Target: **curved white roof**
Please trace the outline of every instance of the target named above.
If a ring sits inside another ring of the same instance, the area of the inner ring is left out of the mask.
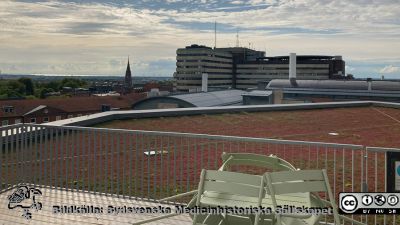
[[[222,91],[204,92],[183,94],[179,95],[167,96],[167,98],[174,98],[182,100],[194,105],[194,106],[199,107],[221,106],[234,105],[241,104],[242,102],[242,94],[246,93],[245,91],[239,90],[224,90]]]

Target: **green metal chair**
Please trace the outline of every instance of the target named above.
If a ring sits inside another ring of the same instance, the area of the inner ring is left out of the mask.
[[[268,155],[264,155],[251,153],[230,153],[222,152],[222,165],[218,170],[225,171],[229,171],[232,167],[237,166],[245,166],[258,167],[264,169],[261,173],[265,173],[267,171],[294,171],[299,169],[294,167],[291,163],[272,154]],[[287,224],[299,224],[303,222],[296,218],[285,218],[282,220],[292,220],[292,222]],[[266,195],[263,203],[271,204],[270,196]],[[232,220],[240,219],[237,215],[231,215],[226,217]],[[271,224],[271,218],[267,218],[266,220],[262,220],[262,224]],[[314,218],[317,216],[314,216],[308,219],[311,220],[317,220],[320,218]],[[290,196],[286,196],[286,198],[290,198]],[[240,224],[239,222],[234,224]]]
[[[262,201],[265,195],[265,186],[264,176],[253,175],[233,172],[208,170],[202,169],[195,206],[198,207],[245,207],[261,207]],[[251,224],[258,225],[260,222],[260,213],[256,213],[255,215],[237,215],[241,217],[247,217]],[[227,221],[234,219],[229,217],[224,217],[227,215],[222,215],[222,224],[243,224],[242,222],[238,223],[237,222]],[[198,221],[199,214],[195,214],[193,218],[193,224],[201,223],[210,224],[206,221]],[[238,220],[237,216],[234,220]]]
[[[292,193],[310,193],[310,199],[312,192],[325,192],[328,196],[333,209],[334,223],[336,225],[340,224],[339,216],[338,214],[336,205],[334,201],[334,197],[331,191],[328,178],[325,170],[300,170],[298,171],[286,171],[266,173],[265,176],[266,177],[268,194],[270,195],[274,209],[277,209],[278,205],[276,198],[277,195],[280,195]],[[289,214],[276,214],[277,220],[277,225],[286,224],[282,221],[282,217],[289,217],[293,218],[304,219],[311,216],[306,214]]]
[[[334,220],[334,224],[337,225],[341,224],[341,220],[352,222],[354,224],[362,225],[363,223],[354,220],[350,218],[339,215],[337,209],[334,197],[331,190],[326,170],[309,170],[287,171],[265,173],[265,179],[267,183],[267,194],[271,197],[273,207],[275,210],[278,206],[276,197],[279,195],[283,195],[293,193],[310,193],[310,199],[314,198],[315,202],[319,203],[318,207],[324,207],[328,206],[332,208]],[[319,224],[321,216],[317,217],[310,214],[292,214],[276,214],[276,220],[278,225],[283,225],[294,224],[292,225],[308,224],[312,225]],[[321,199],[317,193],[326,192],[329,201]],[[320,218],[317,221],[316,218]]]
[[[206,170],[204,168],[201,172],[198,189],[193,191],[169,197],[161,200],[163,201],[167,201],[195,194],[191,201],[188,203],[187,207],[191,208],[196,207],[200,208],[205,207],[256,207],[261,206],[263,200],[266,192],[264,176],[260,175],[254,175],[225,171]],[[245,225],[243,224],[261,225],[272,224],[265,222],[270,218],[275,218],[271,215],[261,215],[258,213],[254,214],[233,215],[195,214],[191,215],[194,224],[215,225],[219,224],[224,225]],[[173,213],[134,223],[135,225],[148,223],[178,215]]]
[[[270,156],[265,155],[249,153],[229,153],[223,152],[222,157],[223,163],[219,170],[223,171],[227,171],[232,166],[250,166],[261,167],[267,169],[274,170],[272,171],[277,171],[298,170],[294,166],[285,160],[271,154]]]

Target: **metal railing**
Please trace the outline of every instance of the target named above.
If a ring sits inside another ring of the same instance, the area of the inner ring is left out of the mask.
[[[0,190],[6,189],[18,184],[25,183],[77,191],[88,191],[96,193],[115,195],[121,197],[147,199],[159,199],[196,189],[198,184],[201,168],[216,169],[221,165],[221,153],[226,152],[245,152],[262,154],[266,155],[273,154],[288,161],[300,169],[326,169],[328,173],[333,192],[337,197],[339,192],[362,192],[368,187],[372,192],[371,179],[375,179],[375,190],[380,190],[379,177],[386,172],[380,167],[375,167],[376,173],[367,170],[366,164],[371,165],[370,149],[360,145],[356,145],[270,139],[199,134],[130,130],[78,127],[64,127],[45,125],[22,124],[0,128],[0,147]],[[252,173],[260,173],[255,168],[233,168]],[[396,224],[396,217],[385,218],[385,222]],[[363,217],[363,220],[372,221],[372,217]],[[381,217],[374,217],[375,221],[382,221]]]
[[[387,192],[387,152],[400,152],[400,149],[389,148],[375,147],[366,147],[366,151],[365,176],[365,182],[369,192]],[[374,215],[365,216],[365,221],[369,224],[396,224],[400,224],[400,217],[395,215],[391,216],[384,215],[380,216]]]

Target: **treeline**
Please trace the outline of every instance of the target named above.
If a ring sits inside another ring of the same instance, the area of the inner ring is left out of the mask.
[[[87,87],[87,82],[83,80],[74,78],[65,78],[61,80],[55,80],[48,82],[35,82],[31,80],[33,79],[27,78],[21,78],[14,80],[0,80],[0,99],[7,99],[30,98],[45,98],[47,93],[56,92],[61,91],[63,87],[69,87],[74,88]]]

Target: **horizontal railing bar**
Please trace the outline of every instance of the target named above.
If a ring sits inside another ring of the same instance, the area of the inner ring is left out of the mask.
[[[375,147],[366,147],[367,152],[368,151],[377,152],[400,152],[400,149],[396,148],[391,148]]]
[[[13,129],[17,128],[22,127],[25,125],[23,124],[11,124],[13,125],[8,125],[0,126],[0,131]]]
[[[243,137],[236,136],[218,135],[187,133],[174,132],[158,131],[132,130],[121,129],[111,128],[100,128],[88,127],[66,126],[62,126],[63,129],[68,129],[82,131],[86,131],[90,130],[107,132],[118,133],[144,134],[149,135],[162,135],[172,137],[180,137],[201,138],[236,141],[243,141],[256,142],[276,144],[301,145],[309,145],[336,148],[346,148],[354,150],[359,150],[365,147],[361,145],[345,144],[334,143],[322,142],[298,141],[294,140],[286,140],[265,138]],[[45,127],[52,128],[59,128],[59,126],[50,125],[46,125],[29,125],[31,126],[45,128]]]

